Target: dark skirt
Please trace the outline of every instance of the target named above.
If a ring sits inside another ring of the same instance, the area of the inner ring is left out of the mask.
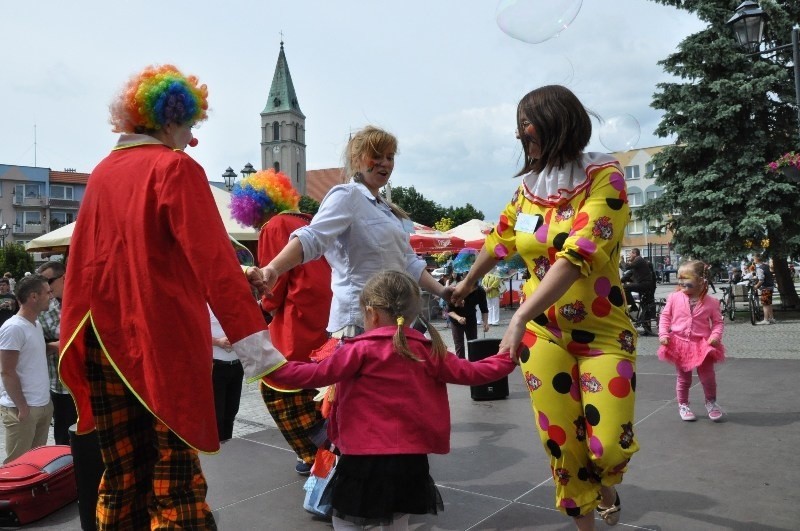
[[[385,455],[341,456],[326,490],[325,497],[330,496],[335,516],[358,525],[389,525],[397,514],[436,514],[444,509],[442,499],[430,475],[427,454],[411,454],[409,455]]]

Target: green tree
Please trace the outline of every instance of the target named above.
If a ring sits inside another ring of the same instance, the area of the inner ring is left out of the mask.
[[[454,227],[460,225],[474,219],[484,220],[484,214],[480,211],[474,208],[474,206],[468,203],[462,207],[449,207],[446,213],[447,217],[453,220]]]
[[[320,206],[319,202],[308,196],[302,196],[299,202],[299,206],[298,208],[301,212],[312,215],[312,216],[316,214]]]
[[[0,250],[0,275],[6,272],[11,272],[13,278],[18,279],[22,278],[26,272],[34,273],[35,265],[32,255],[27,252],[22,244],[14,243],[6,243],[4,247]]]
[[[427,199],[412,186],[407,188],[399,186],[391,188],[391,201],[408,213],[412,220],[418,223],[431,227],[439,220],[445,216],[445,209],[435,202],[431,200]]]
[[[664,137],[675,135],[676,142],[655,156],[656,182],[665,189],[665,193],[636,212],[639,219],[658,219],[667,215],[678,253],[711,262],[719,262],[744,256],[755,241],[754,251],[764,241],[770,244],[766,251],[773,259],[778,285],[785,302],[797,305],[798,297],[787,271],[786,256],[800,249],[800,219],[796,213],[798,186],[782,176],[768,175],[764,165],[798,146],[798,127],[794,104],[794,88],[789,66],[790,56],[782,53],[767,59],[742,53],[726,23],[740,0],[652,0],[691,12],[709,24],[706,29],[684,39],[676,52],[660,62],[664,69],[682,81],[660,83],[651,105],[665,112],[655,134]],[[794,0],[775,1],[761,5],[770,17],[769,38],[774,45],[784,44],[791,34],[792,23],[800,18],[800,4]]]
[[[445,232],[451,229],[455,226],[453,220],[447,217],[442,218],[433,225],[433,228],[441,232]]]

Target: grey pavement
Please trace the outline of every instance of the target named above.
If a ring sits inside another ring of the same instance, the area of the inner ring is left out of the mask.
[[[800,457],[794,448],[800,440],[800,403],[797,392],[800,372],[800,313],[776,311],[777,325],[751,326],[746,312],[738,313],[734,322],[727,320],[724,338],[729,359],[717,369],[718,399],[726,414],[723,422],[711,423],[703,413],[694,424],[679,420],[675,398],[675,377],[672,367],[657,360],[657,337],[640,337],[638,351],[636,433],[640,446],[619,489],[622,504],[621,529],[673,530],[800,530],[800,489],[795,478],[800,470]],[[528,394],[519,372],[509,376],[511,394],[507,400],[471,401],[468,388],[452,385],[449,390],[452,416],[452,448],[450,454],[430,456],[432,473],[445,501],[445,511],[437,516],[411,516],[411,530],[479,530],[574,529],[570,520],[553,509],[553,488],[548,462],[533,425]],[[209,487],[209,500],[222,530],[295,530],[332,529],[329,523],[315,518],[301,508],[304,480],[293,471],[294,456],[264,408],[257,385],[245,385],[232,441],[226,443],[218,454],[201,456]],[[80,530],[77,504],[73,504],[26,528]],[[492,327],[485,337],[501,337],[513,310],[502,309],[501,326]],[[690,394],[698,414],[702,409],[702,391],[696,378]],[[450,347],[453,342],[443,320],[433,321]],[[655,296],[665,298],[675,285],[659,285]]]

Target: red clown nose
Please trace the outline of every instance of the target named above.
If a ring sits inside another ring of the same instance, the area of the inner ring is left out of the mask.
[[[198,139],[193,137],[189,143],[188,142],[188,146],[193,147],[195,147],[199,144]]]

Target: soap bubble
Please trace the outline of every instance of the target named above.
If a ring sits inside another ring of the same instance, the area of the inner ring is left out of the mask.
[[[570,25],[582,7],[582,0],[500,0],[496,12],[496,20],[499,27],[503,32],[515,39],[534,44],[543,42],[556,36]]]
[[[641,132],[640,125],[637,119],[633,116],[629,114],[621,114],[610,118],[606,120],[600,125],[599,134],[599,139],[602,145],[611,152],[622,152],[627,151],[635,147],[639,140]]]
[[[512,276],[518,272],[525,270],[527,266],[519,254],[515,253],[514,255],[499,262],[496,267],[499,275],[506,278]]]
[[[477,249],[467,248],[462,248],[457,254],[453,261],[453,270],[455,273],[462,274],[468,272],[476,260],[478,253]]]

